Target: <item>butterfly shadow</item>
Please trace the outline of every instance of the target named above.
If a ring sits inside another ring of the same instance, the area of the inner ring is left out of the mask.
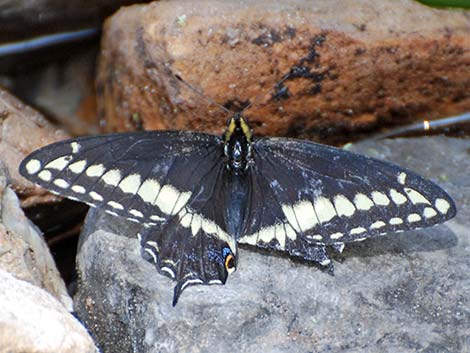
[[[366,239],[365,241],[347,243],[343,252],[335,251],[332,247],[328,247],[328,253],[333,262],[327,266],[323,266],[317,263],[295,256],[290,255],[286,252],[274,251],[244,244],[239,244],[240,248],[268,256],[272,256],[291,260],[292,262],[319,269],[327,274],[334,275],[334,262],[343,263],[349,258],[362,258],[373,257],[381,255],[397,255],[433,252],[445,249],[449,249],[458,245],[458,237],[448,226],[441,225],[436,227],[399,233],[395,233]]]
[[[368,238],[364,241],[346,243],[343,253],[336,252],[332,247],[328,247],[328,254],[333,261],[327,266],[323,266],[319,264],[305,259],[299,256],[293,256],[285,252],[271,250],[245,244],[239,244],[240,249],[244,249],[267,256],[273,256],[279,258],[288,259],[294,263],[316,268],[330,275],[334,275],[334,262],[343,263],[349,258],[360,258],[375,257],[381,255],[400,255],[418,253],[436,252],[440,250],[453,248],[458,245],[458,238],[454,232],[446,225],[440,225],[435,227]],[[89,212],[85,224],[80,241],[80,246],[87,236],[97,229],[101,229],[116,234],[129,237],[134,238],[142,226],[124,219],[112,216],[102,211],[92,208]]]
[[[319,263],[308,260],[300,256],[294,256],[286,252],[273,250],[272,249],[260,248],[252,245],[244,244],[238,244],[239,248],[265,256],[269,256],[282,259],[288,259],[294,263],[318,269],[330,275],[334,275],[334,268],[332,263],[326,266],[320,265]]]
[[[458,243],[458,238],[454,232],[448,227],[444,225],[441,225],[436,227],[418,230],[408,231],[400,233],[393,233],[377,237],[369,238],[362,242],[352,243],[347,243],[345,249],[342,254],[336,253],[330,254],[335,261],[342,262],[347,258],[352,258],[357,257],[364,258],[387,254],[392,255],[397,255],[434,252],[455,247]]]

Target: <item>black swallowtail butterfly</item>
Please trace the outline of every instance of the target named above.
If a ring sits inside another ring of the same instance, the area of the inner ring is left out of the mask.
[[[453,201],[440,187],[412,172],[392,164],[324,145],[287,138],[253,138],[249,127],[242,114],[233,114],[222,137],[202,133],[179,131],[151,131],[124,133],[78,138],[49,145],[30,154],[20,165],[20,173],[30,180],[58,194],[102,209],[109,213],[143,224],[139,237],[144,258],[155,264],[158,271],[176,281],[173,306],[186,286],[198,284],[224,284],[229,274],[237,267],[237,242],[279,251],[327,266],[331,263],[326,246],[342,251],[345,243],[359,241],[382,234],[426,227],[441,223],[453,217],[456,211]]]

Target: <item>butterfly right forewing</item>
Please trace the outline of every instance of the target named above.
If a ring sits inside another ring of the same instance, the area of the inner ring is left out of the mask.
[[[257,140],[253,145],[255,162],[252,171],[258,181],[252,188],[263,189],[264,198],[259,198],[257,207],[253,207],[247,220],[245,234],[240,238],[240,242],[263,247],[268,247],[309,258],[311,254],[311,246],[333,245],[340,250],[345,242],[357,241],[382,234],[425,227],[441,223],[455,215],[455,206],[451,198],[443,190],[433,183],[408,170],[392,164],[327,146],[305,141],[277,138]]]

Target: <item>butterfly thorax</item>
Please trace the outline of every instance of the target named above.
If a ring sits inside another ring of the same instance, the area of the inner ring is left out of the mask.
[[[251,130],[246,121],[241,114],[237,113],[232,116],[227,124],[227,128],[223,136],[224,144],[224,148],[225,164],[228,170],[232,171],[235,174],[240,174],[246,171],[252,162],[253,161],[252,150],[252,137]]]

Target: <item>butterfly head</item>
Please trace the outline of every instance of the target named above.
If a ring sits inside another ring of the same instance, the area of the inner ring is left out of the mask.
[[[225,161],[227,168],[237,174],[242,173],[247,170],[252,160],[252,150],[251,146],[252,142],[252,135],[251,130],[245,119],[240,113],[235,113],[229,120],[227,124],[227,128],[223,136],[224,142],[224,149]]]

